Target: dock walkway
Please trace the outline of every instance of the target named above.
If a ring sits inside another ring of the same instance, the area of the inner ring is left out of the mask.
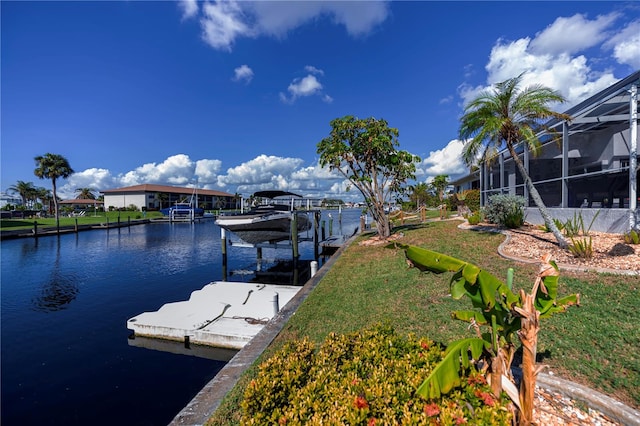
[[[232,349],[242,349],[269,321],[299,292],[301,286],[274,285],[255,283],[217,281],[208,284],[200,290],[194,291],[189,300],[169,303],[162,306],[158,311],[139,314],[127,321],[127,328],[133,331],[135,336],[139,336],[171,340],[180,342]]]

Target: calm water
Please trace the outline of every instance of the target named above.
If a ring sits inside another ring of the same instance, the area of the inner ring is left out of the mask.
[[[2,241],[1,247],[1,420],[3,425],[45,424],[50,425],[166,425],[223,366],[225,362],[132,346],[128,338],[127,319],[146,311],[156,311],[163,303],[188,299],[190,294],[212,281],[222,279],[219,228],[210,221],[192,224],[151,224],[113,230],[100,230],[44,238]],[[255,253],[252,249],[231,248],[228,253],[228,280],[249,281],[253,277],[247,272],[255,269]],[[360,210],[344,210],[341,227],[334,212],[333,234],[350,234],[359,223]],[[267,267],[280,259],[291,259],[290,250],[265,250],[263,254]],[[306,243],[301,249],[301,259],[313,259],[313,247]]]

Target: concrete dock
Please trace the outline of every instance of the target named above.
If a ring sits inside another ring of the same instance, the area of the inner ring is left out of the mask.
[[[301,287],[295,286],[237,282],[217,281],[208,284],[200,290],[194,291],[188,300],[169,303],[162,306],[158,311],[139,314],[127,321],[127,328],[133,331],[135,336],[170,340],[182,342],[186,345],[193,344],[240,350],[297,294]]]

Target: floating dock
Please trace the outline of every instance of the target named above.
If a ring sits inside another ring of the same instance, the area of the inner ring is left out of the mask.
[[[239,282],[217,281],[208,284],[200,290],[194,291],[187,301],[167,303],[156,312],[145,312],[129,319],[126,327],[134,332],[134,338],[138,336],[184,342],[185,346],[192,344],[239,350],[247,344],[265,325],[283,307],[295,296],[302,287],[294,286]]]

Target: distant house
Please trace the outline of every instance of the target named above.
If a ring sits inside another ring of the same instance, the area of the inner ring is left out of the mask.
[[[0,192],[0,208],[4,207],[8,205],[13,206],[18,206],[22,205],[22,200],[20,197],[10,194],[4,192]]]
[[[191,188],[149,184],[141,184],[132,186],[100,191],[104,196],[104,205],[106,209],[115,208],[115,209],[126,208],[132,205],[141,210],[157,210],[168,207],[175,204],[184,202],[191,203],[195,206],[209,210],[231,208],[235,206],[234,194],[213,190]]]
[[[64,200],[59,202],[59,205],[63,207],[70,207],[75,210],[79,209],[80,210],[90,209],[97,208],[102,208],[104,203],[101,201],[93,199],[71,199],[69,200]]]
[[[587,225],[597,213],[592,230],[621,233],[638,226],[638,151],[637,114],[638,102],[637,89],[640,84],[640,70],[564,112],[572,117],[571,121],[553,120],[546,124],[560,135],[559,141],[545,134],[539,135],[543,145],[535,156],[520,144],[515,149],[553,218],[565,221],[579,212]],[[457,193],[467,189],[479,189],[481,194],[481,205],[485,205],[492,194],[514,194],[523,196],[526,201],[527,221],[534,224],[544,223],[509,152],[505,149],[498,153],[493,162],[480,164],[480,168],[453,182]]]

